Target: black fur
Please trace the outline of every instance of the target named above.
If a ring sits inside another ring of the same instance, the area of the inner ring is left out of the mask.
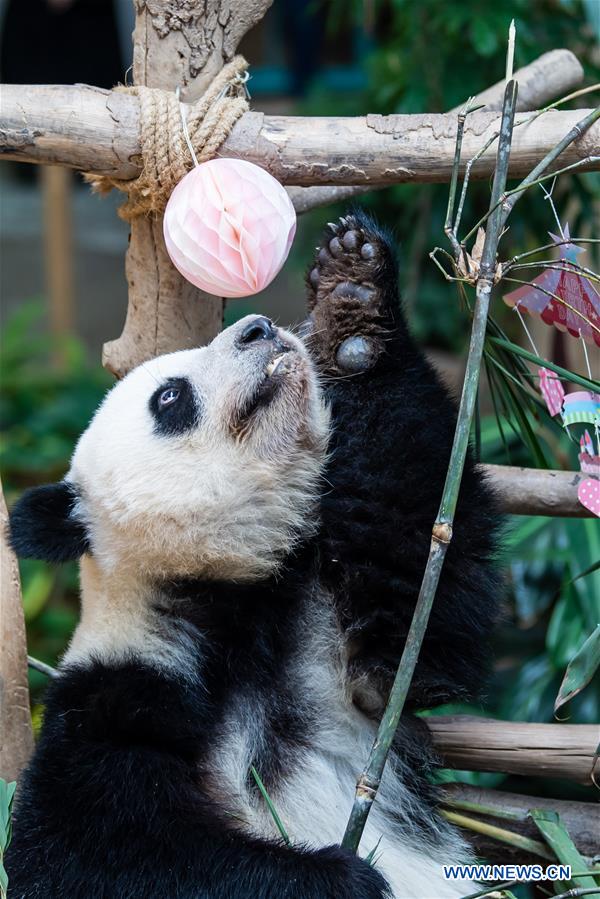
[[[155,391],[150,400],[150,410],[155,422],[155,432],[166,437],[176,436],[190,431],[199,425],[201,417],[201,403],[188,379],[184,378],[171,378]],[[161,397],[168,390],[177,391],[177,399],[170,404],[163,407],[161,403]]]
[[[78,496],[76,487],[64,481],[32,488],[26,491],[11,510],[9,528],[9,541],[16,554],[21,558],[41,559],[48,562],[57,563],[79,559],[89,548],[89,540],[84,524],[75,517],[73,512]]]
[[[359,212],[329,233],[308,280],[313,333],[310,344],[332,406],[334,430],[322,504],[320,532],[292,556],[277,577],[252,585],[188,581],[157,585],[157,612],[167,634],[186,633],[198,650],[187,682],[136,661],[94,665],[65,672],[49,689],[43,734],[20,791],[7,865],[13,899],[290,899],[384,899],[387,887],[374,868],[335,847],[313,851],[246,836],[231,819],[231,804],[215,770],[215,749],[228,744],[227,715],[241,707],[256,727],[250,763],[274,793],[310,748],[324,713],[310,691],[298,651],[306,640],[307,621],[329,621],[319,586],[329,589],[349,651],[349,675],[357,704],[369,717],[378,717],[403,646],[422,576],[454,430],[455,407],[410,336],[398,304],[395,263],[389,239]],[[480,685],[487,652],[486,638],[495,614],[498,583],[492,567],[497,519],[493,500],[468,458],[455,528],[409,699],[413,707],[474,694]],[[410,832],[432,853],[436,845],[435,792],[426,778],[433,762],[425,728],[407,713],[402,720],[389,763],[406,784]],[[248,769],[246,785],[256,802],[262,801]],[[340,353],[358,335],[351,353]],[[356,758],[356,773],[365,760]]]
[[[348,217],[348,226],[328,241],[332,242],[350,231],[376,251],[366,262],[358,253],[335,256],[321,250],[318,256],[319,288],[315,293],[309,276],[315,331],[314,350],[325,374],[334,376],[325,383],[333,414],[331,460],[326,475],[329,488],[322,499],[321,578],[334,592],[344,625],[355,649],[353,664],[356,671],[370,671],[386,696],[408,630],[428,554],[432,528],[439,506],[455,427],[456,406],[409,333],[399,304],[396,265],[390,237],[360,210]],[[409,698],[413,706],[429,706],[479,693],[489,660],[487,637],[497,613],[499,582],[493,564],[498,538],[499,518],[495,501],[468,455],[452,537]],[[375,345],[376,363],[358,375],[342,377],[335,356],[340,340],[354,333],[367,334]],[[333,284],[356,272],[366,283],[365,266],[372,298],[368,305],[348,292],[332,299]],[[326,286],[321,296],[321,279]]]

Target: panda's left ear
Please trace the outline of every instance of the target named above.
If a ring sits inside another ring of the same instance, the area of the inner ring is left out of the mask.
[[[13,549],[20,558],[38,559],[50,562],[63,562],[77,559],[90,549],[89,538],[84,525],[73,513],[78,497],[77,489],[65,480],[54,484],[50,484],[28,489],[13,507],[9,516],[9,539]]]

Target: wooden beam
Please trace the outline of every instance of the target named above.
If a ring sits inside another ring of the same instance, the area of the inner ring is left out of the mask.
[[[443,786],[443,804],[471,817],[475,817],[534,840],[540,841],[539,831],[528,817],[529,810],[534,808],[554,810],[559,813],[561,819],[582,856],[591,857],[597,854],[600,829],[600,806],[596,803],[538,797],[475,787],[464,784],[455,783]],[[481,856],[487,860],[502,863],[518,861],[523,858],[523,852],[515,847],[465,829],[463,833]],[[481,813],[482,808],[488,810],[486,814]]]
[[[428,727],[435,747],[447,767],[463,770],[494,772],[530,776],[563,778],[590,786],[600,775],[600,764],[597,754],[599,731],[597,725],[581,725],[525,723],[459,715],[455,716],[429,716],[423,719]]]
[[[361,185],[373,186],[406,182],[446,182],[451,176],[457,121],[455,113],[334,118],[280,116],[248,111],[237,123],[221,149],[221,155],[246,159],[266,168],[285,185]],[[55,163],[127,179],[140,172],[139,110],[137,97],[127,93],[80,86],[53,86],[3,85],[2,90],[0,156],[30,162]],[[510,177],[523,176],[590,110],[578,109],[563,111],[552,110],[539,117],[534,124],[515,128],[510,167]],[[469,116],[465,126],[462,157],[466,163],[499,128],[497,112],[478,111]],[[594,157],[584,168],[599,170],[600,122],[596,123],[560,155],[556,168]],[[473,167],[472,177],[485,179],[493,172],[495,152],[493,145]],[[532,113],[519,113],[517,121],[526,122]]]
[[[577,497],[578,484],[586,477],[581,472],[554,470],[547,470],[489,464],[481,465],[481,469],[498,497],[502,510],[508,514],[577,517],[594,517],[592,512],[583,507]]]
[[[21,770],[26,763],[33,749],[33,737],[29,701],[26,641],[18,562],[7,541],[8,515],[0,484],[0,777],[8,781],[17,779]]]

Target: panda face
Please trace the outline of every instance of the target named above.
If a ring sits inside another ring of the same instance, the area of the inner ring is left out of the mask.
[[[199,577],[238,580],[256,579],[271,573],[311,524],[328,437],[329,415],[321,400],[313,368],[301,341],[261,317],[248,316],[220,334],[209,346],[160,357],[138,367],[112,389],[77,445],[66,480],[76,495],[73,516],[84,525],[91,554],[100,571],[161,579]]]

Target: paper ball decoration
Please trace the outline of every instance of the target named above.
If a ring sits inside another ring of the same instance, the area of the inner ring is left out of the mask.
[[[287,258],[296,229],[296,215],[290,198],[280,183],[262,168],[243,160],[225,158],[211,160],[195,167],[177,184],[167,204],[164,217],[164,234],[167,250],[174,265],[185,278],[204,291],[218,296],[231,297],[249,296],[262,290],[274,279]]]

